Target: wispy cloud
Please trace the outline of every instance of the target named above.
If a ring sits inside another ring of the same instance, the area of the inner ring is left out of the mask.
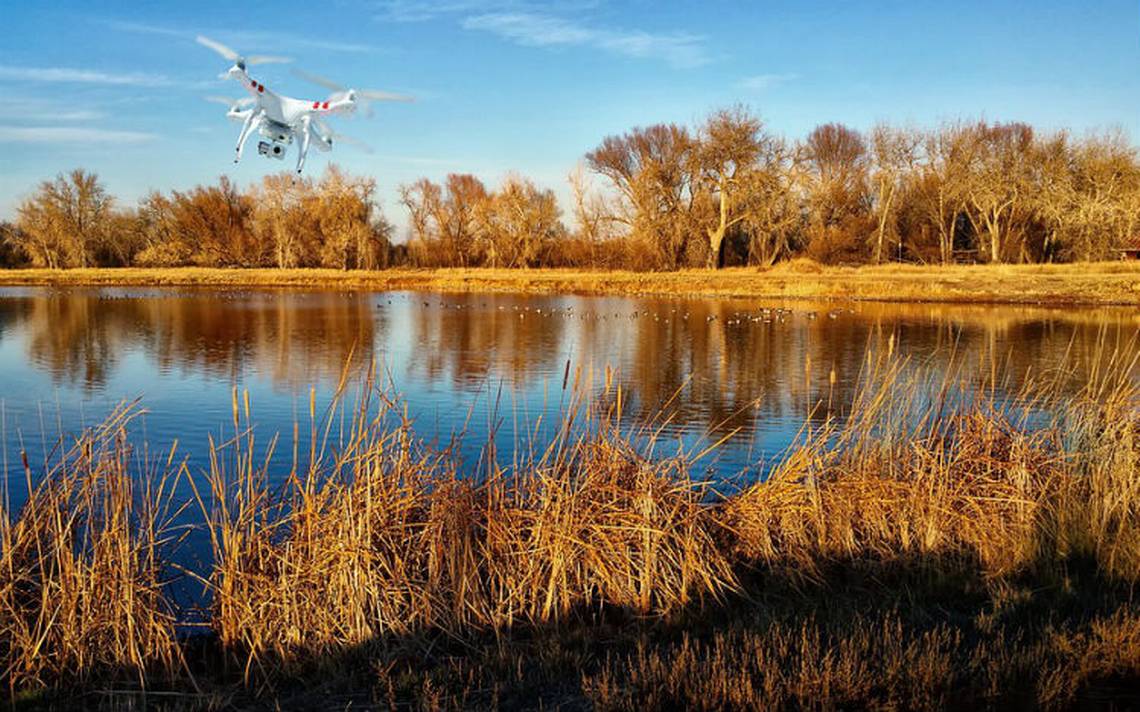
[[[35,82],[72,83],[136,86],[168,86],[172,84],[171,80],[163,75],[152,73],[112,73],[100,71],[67,67],[25,67],[6,65],[0,65],[0,79]]]
[[[37,99],[8,98],[6,102],[6,116],[23,121],[53,121],[62,122],[85,121],[93,121],[106,117],[105,112],[87,108],[78,108],[72,107],[62,108],[54,102]]]
[[[218,35],[224,36],[228,42],[238,45],[235,49],[243,52],[251,48],[262,48],[271,47],[276,52],[281,51],[288,52],[290,48],[305,48],[318,50],[360,54],[379,52],[381,49],[371,45],[259,30],[225,30],[206,28],[191,30],[120,20],[99,20],[101,24],[116,30],[124,32],[181,38],[192,41],[197,34]]]
[[[425,0],[383,0],[376,19],[394,22],[420,22],[442,18],[458,18],[464,29],[489,32],[520,45],[536,47],[560,47],[583,46],[622,56],[663,61],[674,67],[683,68],[697,67],[712,62],[704,37],[684,32],[653,32],[609,26],[601,22],[584,20],[583,16],[599,6],[599,0],[558,0],[539,4],[528,0],[444,0],[440,2]]]
[[[158,137],[153,134],[141,132],[74,127],[38,126],[25,127],[9,126],[0,126],[0,143],[97,143],[134,144],[148,142]]]
[[[686,33],[653,33],[640,30],[624,30],[592,26],[554,15],[529,12],[486,13],[467,18],[462,22],[465,29],[487,31],[522,45],[542,47],[563,46],[588,46],[615,54],[642,59],[658,59],[678,68],[690,68],[708,64],[712,60],[705,46],[703,37]]]
[[[758,92],[774,88],[780,85],[793,81],[799,77],[794,73],[786,73],[780,74],[770,73],[750,76],[744,78],[738,82],[737,86],[741,89]]]
[[[380,20],[396,22],[421,22],[444,16],[480,14],[496,11],[502,11],[519,7],[519,3],[512,0],[447,0],[440,2],[433,2],[429,0],[384,0],[379,5],[380,10],[375,17]]]

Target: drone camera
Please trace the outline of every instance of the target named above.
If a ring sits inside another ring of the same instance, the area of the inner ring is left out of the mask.
[[[259,141],[258,146],[258,154],[268,157],[283,160],[287,150],[287,146],[281,144],[276,142]]]

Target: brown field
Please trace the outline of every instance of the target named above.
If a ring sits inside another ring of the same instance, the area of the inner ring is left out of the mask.
[[[502,292],[843,299],[907,302],[1047,304],[1051,305],[1140,304],[1140,262],[1115,262],[1045,265],[983,265],[946,267],[895,265],[853,267],[827,267],[802,258],[764,270],[746,268],[665,272],[594,271],[574,269],[466,269],[354,271],[323,269],[121,268],[72,269],[66,270],[26,269],[0,271],[0,285],[211,286],[226,287],[339,288],[381,290],[469,291]]]

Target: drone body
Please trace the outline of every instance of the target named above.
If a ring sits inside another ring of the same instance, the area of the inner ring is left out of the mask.
[[[277,94],[249,75],[246,65],[287,62],[286,58],[255,56],[245,58],[226,46],[200,35],[196,40],[234,63],[220,78],[238,80],[250,97],[236,101],[215,97],[209,99],[230,105],[227,118],[243,122],[235,150],[235,164],[242,158],[245,143],[255,129],[264,140],[258,142],[258,154],[283,161],[294,139],[299,143],[296,171],[299,175],[303,170],[309,147],[313,145],[323,152],[332,150],[334,138],[340,138],[352,143],[357,143],[332,131],[322,120],[323,116],[351,114],[367,101],[412,101],[410,97],[382,92],[343,88],[323,78],[298,72],[300,76],[332,89],[334,93],[324,100],[307,101]]]

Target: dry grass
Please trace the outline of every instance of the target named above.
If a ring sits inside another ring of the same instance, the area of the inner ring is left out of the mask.
[[[427,450],[393,409],[393,402],[379,395],[375,411],[364,400],[348,436],[335,453],[312,452],[304,472],[294,472],[282,493],[270,493],[267,472],[255,465],[253,433],[242,425],[235,396],[235,439],[213,453],[209,504],[202,503],[211,520],[215,567],[211,577],[218,635],[224,645],[248,652],[251,665],[267,652],[276,660],[327,653],[382,638],[440,629],[459,637],[478,629],[502,630],[520,623],[540,625],[563,619],[577,610],[601,606],[627,608],[642,614],[662,614],[732,587],[734,580],[728,561],[716,546],[702,493],[676,461],[653,463],[636,454],[606,411],[581,431],[568,427],[546,450],[506,469],[493,461],[481,480],[460,479],[453,456]],[[322,436],[313,412],[313,441]]]
[[[692,481],[692,461],[643,457],[645,433],[620,425],[621,392],[606,390],[595,404],[572,403],[556,439],[542,451],[521,447],[507,466],[487,452],[478,478],[462,478],[454,451],[430,448],[417,438],[398,405],[368,382],[340,437],[343,410],[309,414],[311,451],[298,455],[282,487],[266,464],[276,443],[256,440],[248,401],[234,395],[232,439],[211,446],[211,470],[195,481],[213,550],[211,656],[239,662],[236,685],[251,702],[300,707],[331,703],[336,685],[352,690],[344,704],[467,708],[542,704],[624,709],[811,707],[925,708],[1002,703],[1063,708],[1140,680],[1140,611],[1132,591],[1140,576],[1140,412],[1131,363],[1107,359],[1080,394],[1063,398],[1046,384],[1033,385],[1012,406],[977,381],[932,381],[922,370],[888,355],[869,370],[848,421],[812,420],[766,481],[720,496]],[[126,669],[153,686],[156,672],[178,671],[182,654],[162,586],[169,488],[160,477],[131,478],[122,432],[128,418],[121,414],[81,439],[48,475],[17,518],[3,517],[0,595],[5,681],[15,695],[47,686],[71,688]],[[1028,411],[1053,413],[1052,420],[1028,426]],[[290,684],[311,696],[281,701]]]
[[[126,427],[137,410],[127,407],[109,416],[101,425],[82,434],[50,464],[40,480],[33,483],[31,467],[24,461],[30,495],[15,520],[0,509],[0,678],[12,693],[35,689],[64,679],[75,683],[93,679],[145,679],[147,673],[171,674],[178,666],[181,654],[175,638],[175,618],[163,592],[169,572],[167,555],[176,531],[169,525],[177,513],[169,501],[177,475],[136,472],[126,440]]]
[[[826,267],[802,258],[764,270],[741,268],[654,273],[565,269],[508,270],[504,269],[450,269],[428,270],[398,269],[370,272],[321,269],[121,268],[54,270],[0,270],[0,285],[204,286],[317,288],[328,287],[349,289],[655,295],[849,299],[907,302],[1062,304],[1140,304],[1140,262],[1116,262],[1043,265],[912,266],[898,264],[856,267]]]
[[[735,709],[974,709],[997,704],[1027,709],[1065,709],[1074,705],[1088,685],[1101,684],[1100,701],[1128,708],[1137,700],[1128,690],[1140,673],[1140,613],[1123,611],[1067,626],[1024,626],[973,640],[967,639],[966,626],[945,623],[917,624],[894,611],[866,613],[852,610],[841,619],[794,616],[731,627],[702,639],[684,638],[678,643],[638,649],[625,656],[611,656],[598,672],[583,676],[583,692],[595,710]]]

